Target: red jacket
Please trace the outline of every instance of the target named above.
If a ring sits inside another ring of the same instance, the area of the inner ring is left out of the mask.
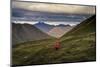
[[[59,42],[56,42],[54,46],[55,49],[59,49],[61,47]]]

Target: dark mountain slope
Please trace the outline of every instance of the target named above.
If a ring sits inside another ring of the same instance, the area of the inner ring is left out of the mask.
[[[12,23],[12,38],[13,42],[12,40],[13,44],[16,44],[24,42],[38,40],[50,38],[50,36],[44,33],[37,28],[32,25],[26,24],[18,24]]]

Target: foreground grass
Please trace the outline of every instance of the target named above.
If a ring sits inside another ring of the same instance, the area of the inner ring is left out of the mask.
[[[89,61],[94,61],[96,58],[95,41],[95,33],[89,33],[91,34],[83,35],[75,36],[71,36],[64,38],[61,39],[61,49],[57,50],[54,49],[53,46],[55,43],[56,39],[52,39],[33,41],[20,44],[12,49],[13,53],[13,65],[28,65],[35,64],[33,65],[38,64],[43,64],[58,63],[73,62]]]

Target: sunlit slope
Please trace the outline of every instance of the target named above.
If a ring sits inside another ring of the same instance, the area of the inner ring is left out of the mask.
[[[64,27],[55,27],[48,32],[48,34],[54,37],[59,38],[61,37],[73,28],[73,26],[66,26]]]

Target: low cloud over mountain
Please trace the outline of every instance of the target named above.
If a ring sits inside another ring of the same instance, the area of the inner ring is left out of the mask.
[[[58,22],[58,21],[62,22],[73,23],[75,24],[80,22],[84,20],[94,14],[95,14],[95,6],[83,6],[79,5],[81,6],[75,5],[71,5],[59,4],[43,3],[28,2],[24,2],[14,1],[12,3],[12,21],[39,21],[52,22],[50,21],[54,22]]]

